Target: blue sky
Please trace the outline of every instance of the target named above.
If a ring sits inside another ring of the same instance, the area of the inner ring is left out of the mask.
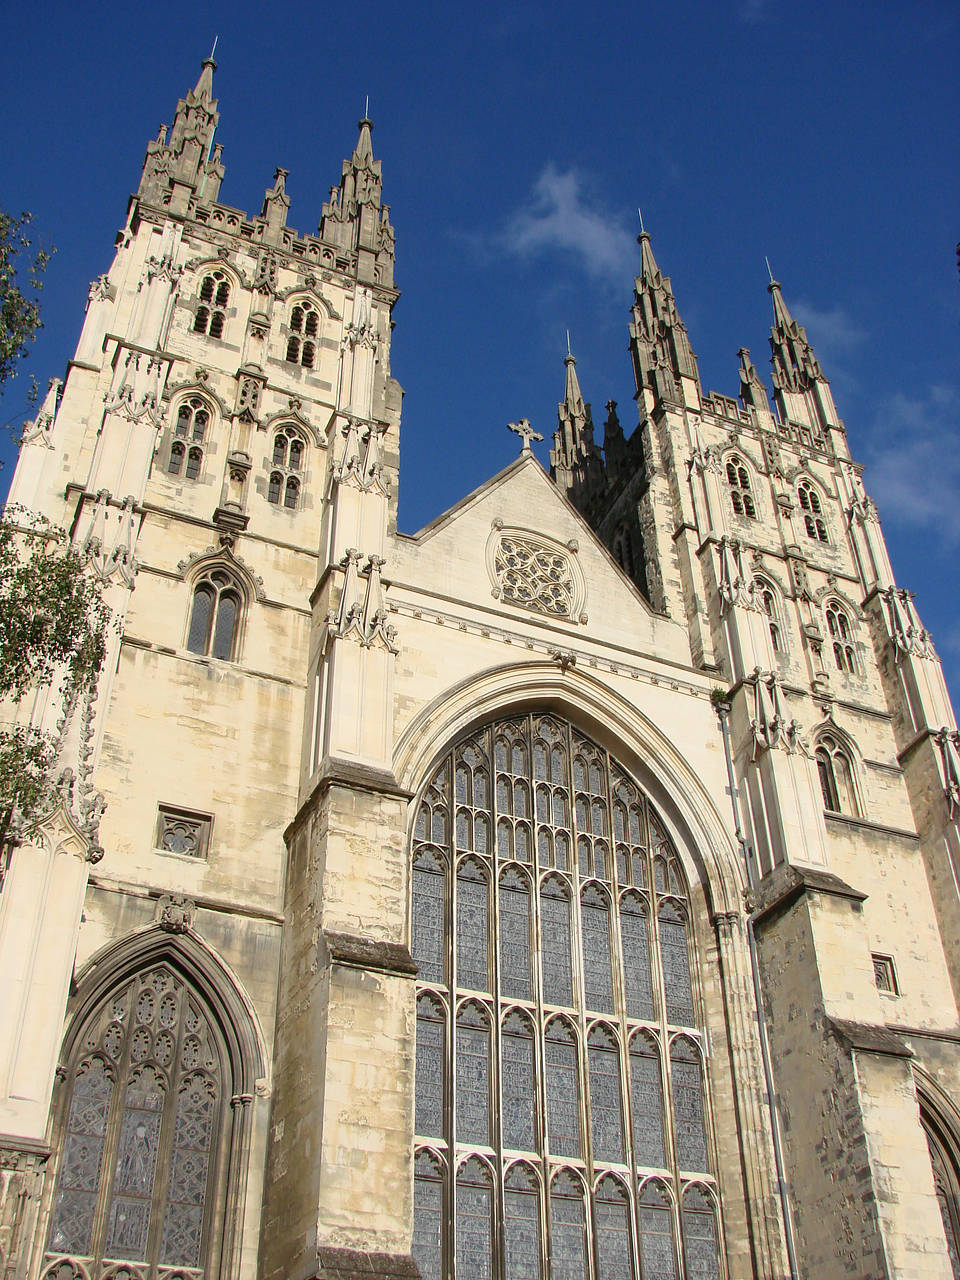
[[[763,256],[768,254],[794,314],[807,326],[882,517],[898,581],[916,592],[921,617],[932,630],[954,691],[960,691],[960,370],[960,293],[954,248],[960,235],[957,141],[960,17],[955,3],[790,4],[767,0],[684,0],[668,5],[543,3],[322,5],[291,0],[284,5],[189,3],[7,6],[0,60],[9,105],[0,123],[1,204],[33,211],[37,234],[58,247],[42,297],[46,326],[21,376],[2,395],[2,421],[23,419],[28,375],[60,374],[76,343],[88,282],[105,269],[149,140],[194,79],[216,33],[226,202],[256,212],[277,164],[290,169],[291,224],[309,232],[353,142],[366,93],[398,243],[393,372],[404,387],[400,527],[412,532],[510,460],[519,444],[503,425],[524,415],[549,439],[562,389],[565,331],[569,328],[584,394],[602,421],[604,401],[616,398],[626,430],[635,424],[627,336],[639,204],[662,269],[670,274],[707,389],[737,393],[737,347],[747,345],[766,374],[770,313]]]

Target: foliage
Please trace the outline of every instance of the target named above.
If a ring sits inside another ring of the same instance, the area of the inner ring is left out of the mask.
[[[103,599],[99,582],[86,572],[84,562],[63,531],[22,510],[8,507],[0,521],[0,696],[17,704],[29,690],[58,682],[60,692],[89,686],[96,678],[103,662],[111,613]],[[24,817],[43,801],[45,772],[53,760],[53,743],[50,736],[22,726],[0,729],[0,815],[8,815],[15,806]]]
[[[719,686],[715,686],[711,691],[710,698],[711,703],[718,712],[722,709],[729,709],[730,699],[730,695],[728,691]]]
[[[17,362],[26,356],[29,343],[33,341],[42,324],[37,296],[42,287],[41,277],[53,251],[36,247],[27,233],[32,216],[27,211],[15,216],[0,210],[0,387],[16,374]]]

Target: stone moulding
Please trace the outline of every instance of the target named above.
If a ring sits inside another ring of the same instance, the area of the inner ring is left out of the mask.
[[[903,1058],[912,1058],[915,1054],[900,1037],[887,1029],[882,1027],[849,1020],[827,1017],[825,1021],[828,1029],[842,1044],[851,1050],[874,1053]]]
[[[340,1247],[320,1246],[318,1250],[318,1270],[313,1280],[420,1280],[421,1273],[411,1255],[363,1251]]]
[[[852,887],[832,873],[812,867],[780,866],[764,878],[756,893],[754,905],[754,926],[769,924],[791,907],[800,898],[809,892],[847,899],[858,912],[868,895]]]
[[[387,973],[413,976],[419,971],[406,945],[337,931],[323,930],[323,937],[331,962]]]

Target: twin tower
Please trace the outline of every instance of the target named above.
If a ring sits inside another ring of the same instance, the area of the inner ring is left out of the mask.
[[[739,398],[704,393],[686,331],[645,232],[630,324],[639,424],[626,436],[611,401],[602,452],[569,355],[549,476],[528,449],[414,536],[397,530],[401,392],[389,366],[395,240],[367,118],[312,236],[292,230],[282,168],[254,217],[223,203],[212,58],[148,151],[109,269],[93,281],[77,351],[25,434],[10,498],[67,530],[117,619],[96,686],[40,689],[5,717],[51,732],[56,749],[47,804],[16,818],[0,894],[0,1255],[6,1280],[387,1280],[609,1280],[960,1276],[960,763],[957,729],[933,643],[891,570],[881,530],[820,365],[773,282],[773,406],[745,349]]]

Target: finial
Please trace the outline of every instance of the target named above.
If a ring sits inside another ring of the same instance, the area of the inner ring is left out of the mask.
[[[567,328],[566,333],[567,356],[572,356],[570,337],[570,332]]]
[[[209,60],[213,60],[215,56],[216,49],[219,38],[219,35],[217,34],[214,39],[213,45],[209,56]]]
[[[508,423],[508,428],[513,432],[520,436],[522,440],[521,456],[528,453],[532,453],[530,442],[533,440],[542,441],[544,436],[532,429],[528,420],[524,418],[517,423]]]
[[[637,211],[640,224],[641,234],[645,234],[645,229],[641,210],[638,205]]]
[[[364,117],[368,119],[369,113],[369,94],[365,94],[365,100]]]
[[[764,259],[768,272],[770,286],[778,285],[773,273],[769,259],[766,255]]]

